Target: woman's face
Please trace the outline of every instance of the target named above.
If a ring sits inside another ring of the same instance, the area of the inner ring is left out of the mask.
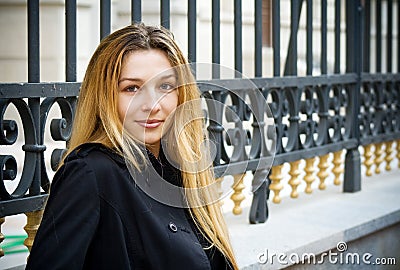
[[[118,84],[119,93],[118,96],[118,109],[119,117],[123,123],[125,130],[142,142],[146,144],[147,148],[156,156],[158,156],[163,127],[168,116],[178,106],[178,95],[176,74],[164,52],[157,49],[144,50],[136,51],[126,55],[123,61],[121,73]]]

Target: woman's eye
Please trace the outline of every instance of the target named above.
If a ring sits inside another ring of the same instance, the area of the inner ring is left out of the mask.
[[[165,91],[173,90],[175,87],[173,84],[169,83],[163,83],[160,85],[160,89],[164,90]]]
[[[129,86],[125,88],[125,91],[129,92],[133,92],[134,93],[138,91],[139,90],[139,86],[135,85],[131,86]]]

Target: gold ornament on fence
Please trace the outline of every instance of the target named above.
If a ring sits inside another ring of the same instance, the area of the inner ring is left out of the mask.
[[[319,163],[318,165],[319,171],[317,174],[320,180],[319,189],[321,190],[325,190],[326,188],[325,180],[329,175],[329,174],[327,170],[329,166],[328,162],[327,161],[329,157],[329,154],[325,154],[327,155],[320,156],[319,159]]]
[[[389,141],[385,143],[386,147],[385,149],[386,155],[385,157],[386,165],[385,167],[386,171],[390,171],[391,169],[391,168],[390,164],[393,159],[392,155],[393,151],[393,141]]]
[[[363,164],[365,165],[366,169],[366,176],[372,176],[373,172],[372,171],[372,166],[374,163],[373,158],[372,160],[373,155],[372,146],[374,145],[370,144],[364,146],[364,160]]]
[[[3,218],[0,218],[0,243],[2,243],[5,238],[1,231],[1,227],[2,225],[5,221],[5,217],[1,217]],[[4,256],[4,251],[1,247],[0,245],[0,257]]]
[[[288,182],[292,189],[291,195],[290,193],[291,198],[297,198],[298,196],[297,188],[300,183],[299,176],[301,173],[301,171],[299,169],[299,165],[301,161],[302,160],[298,160],[296,161],[290,162],[290,169],[289,174],[291,175],[291,179]]]
[[[28,249],[30,252],[38,229],[43,215],[43,210],[38,210],[40,211],[29,212],[24,214],[27,216],[27,223],[24,229],[28,235],[29,236],[25,239],[24,244]]]
[[[271,169],[270,177],[271,183],[269,188],[274,192],[274,196],[272,201],[275,203],[280,203],[281,201],[281,199],[279,195],[280,191],[283,189],[283,185],[281,182],[281,181],[283,178],[282,172],[283,164],[281,165],[273,166]]]
[[[380,169],[380,165],[383,161],[383,154],[384,152],[382,148],[383,147],[383,143],[376,143],[375,146],[375,159],[374,161],[376,166],[375,171],[376,174],[380,174],[381,170]]]
[[[340,185],[341,183],[340,177],[341,175],[344,171],[343,167],[341,166],[343,162],[342,156],[343,150],[339,150],[341,151],[334,152],[333,155],[333,159],[332,163],[334,164],[332,171],[335,177],[333,182],[335,186],[336,185]]]
[[[400,168],[400,140],[397,140],[397,148],[396,146],[397,154],[398,164],[398,168]]]
[[[307,159],[306,160],[306,164],[304,169],[306,173],[304,177],[304,182],[305,180],[306,184],[305,192],[308,194],[312,193],[312,188],[311,186],[313,182],[314,182],[316,177],[315,178],[314,171],[315,173],[314,163],[316,159],[315,157]]]
[[[243,181],[245,174],[237,174],[239,175],[234,175],[234,181],[233,188],[234,192],[230,197],[234,204],[233,211],[232,209],[233,214],[238,215],[242,213],[242,208],[240,205],[241,203],[245,198],[244,194],[242,192],[245,187]]]

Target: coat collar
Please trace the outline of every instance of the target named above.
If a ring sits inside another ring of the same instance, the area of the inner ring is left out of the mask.
[[[182,179],[180,170],[171,164],[168,160],[163,151],[162,147],[160,147],[160,153],[158,159],[147,149],[143,150],[150,164],[164,180],[165,180],[176,186],[182,186]],[[103,145],[99,143],[84,143],[75,149],[66,157],[65,161],[72,160],[78,158],[82,158],[88,155],[92,151],[100,151],[106,154],[111,158],[117,163],[122,166],[126,167],[126,163],[125,158],[112,149]]]

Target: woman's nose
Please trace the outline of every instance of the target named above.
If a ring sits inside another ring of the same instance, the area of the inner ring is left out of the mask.
[[[154,89],[144,89],[146,94],[144,96],[143,102],[141,106],[142,110],[146,112],[156,112],[160,110],[161,109],[160,104],[161,98]]]

